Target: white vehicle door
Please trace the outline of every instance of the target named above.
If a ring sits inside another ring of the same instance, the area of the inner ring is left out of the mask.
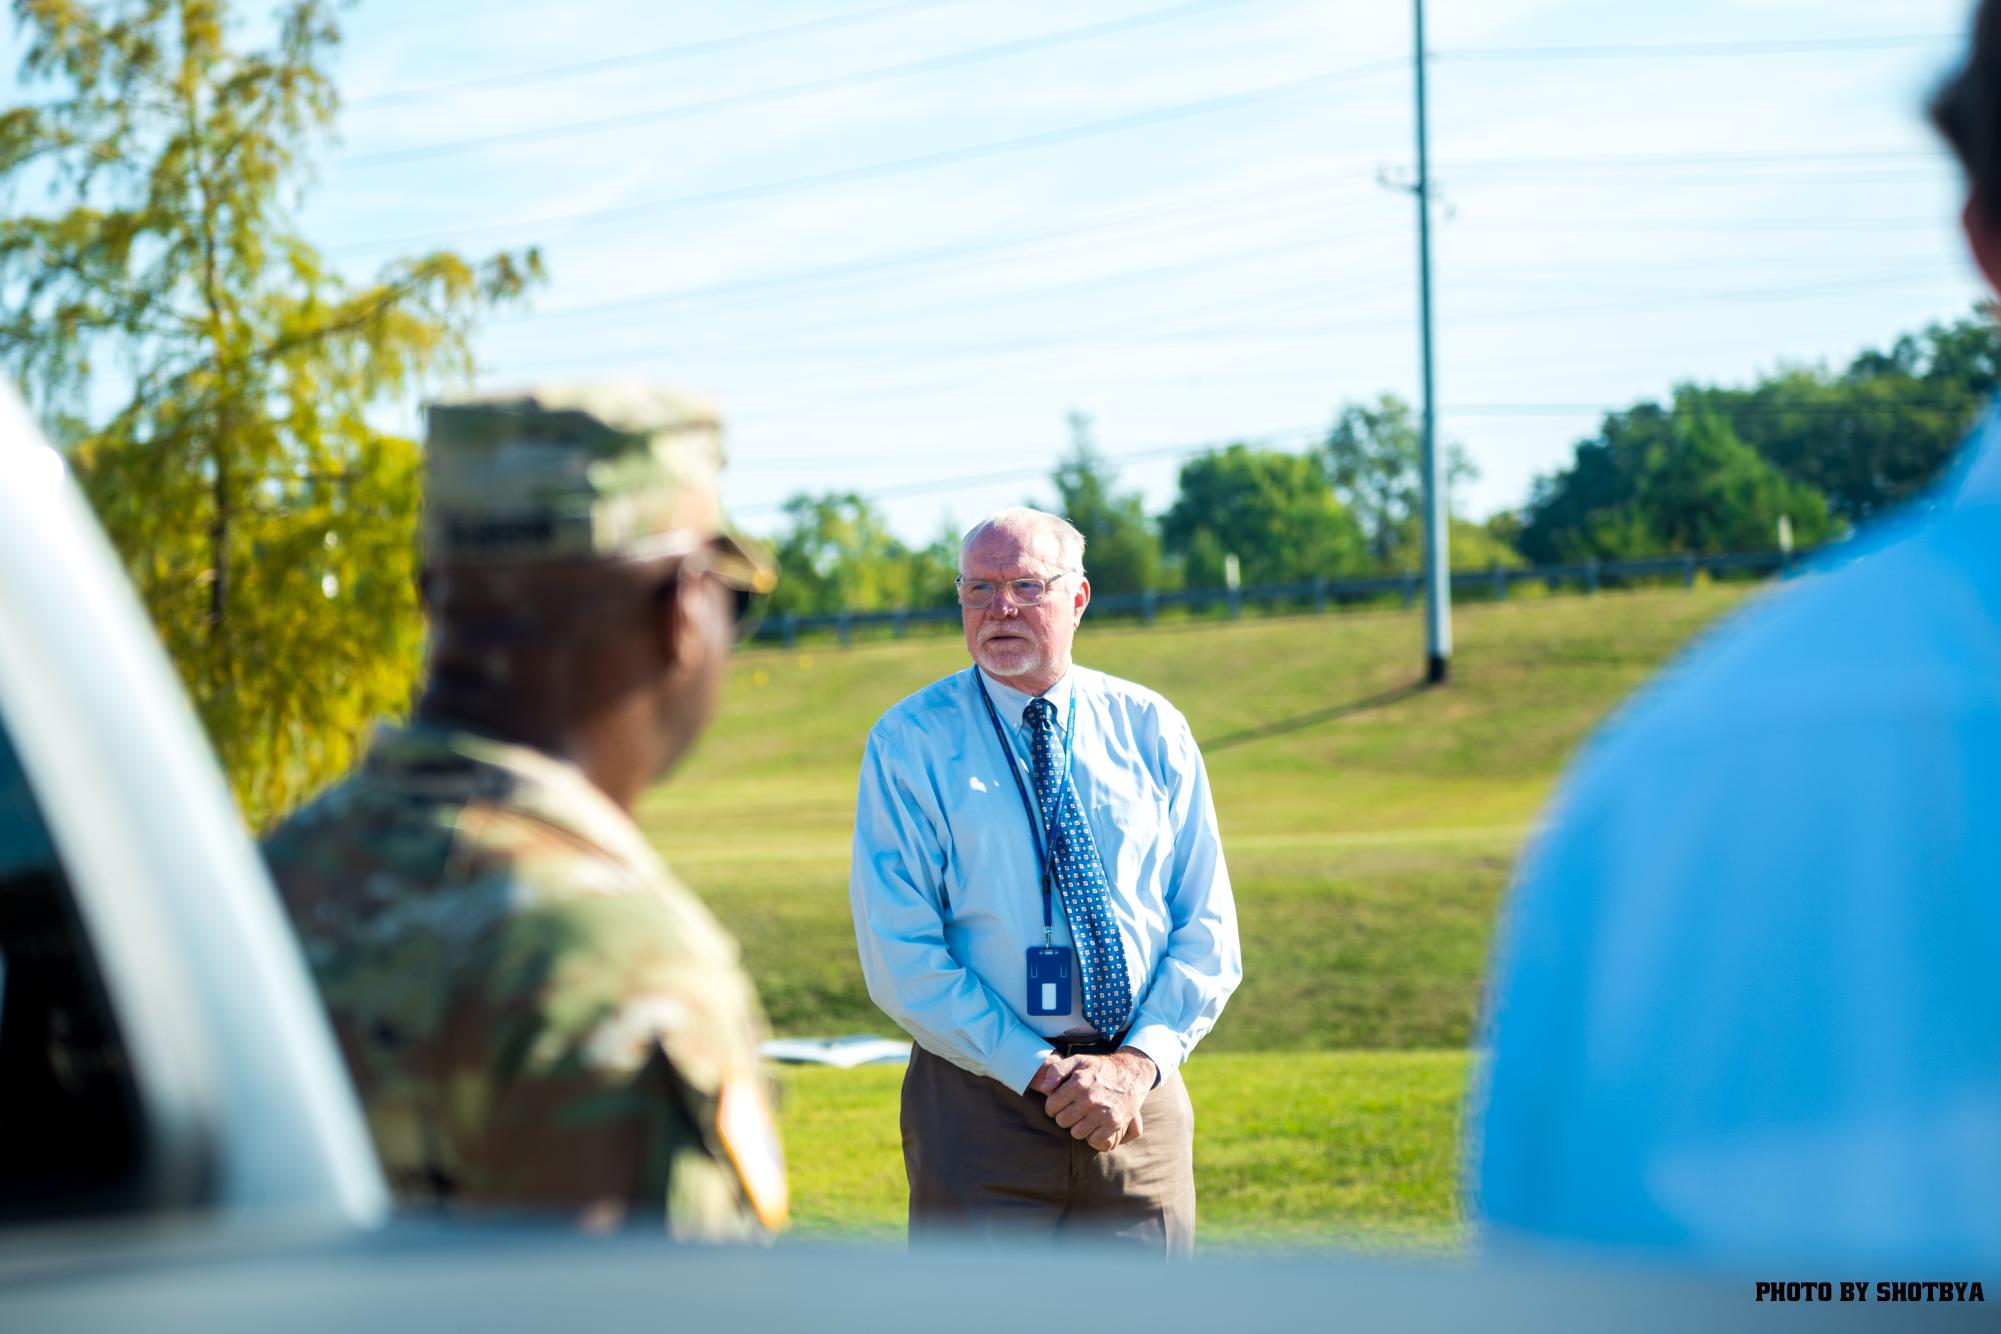
[[[292,936],[190,710],[115,559],[58,456],[42,440],[11,391],[0,387],[0,1249],[34,1223],[145,1213],[368,1226],[384,1217],[387,1197],[351,1090]]]

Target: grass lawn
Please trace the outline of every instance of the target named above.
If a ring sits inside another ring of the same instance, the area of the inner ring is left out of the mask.
[[[1197,1116],[1196,1156],[1200,1243],[1206,1248],[1364,1244],[1450,1249],[1460,1238],[1455,1192],[1456,1139],[1469,1059],[1464,1051],[1230,1053],[1213,1056],[1204,1050],[1184,1068]],[[901,1068],[875,1066],[848,1071],[795,1067],[783,1070],[781,1117],[791,1171],[796,1234],[901,1241],[906,1192],[897,1129]]]
[[[1453,684],[1442,690],[1417,689],[1424,630],[1416,613],[1372,612],[1081,630],[1078,661],[1157,688],[1185,712],[1209,762],[1245,946],[1246,982],[1187,1070],[1198,1111],[1205,1238],[1312,1240],[1354,1230],[1378,1238],[1450,1235],[1457,1109],[1494,913],[1514,858],[1571,751],[1621,699],[1702,628],[1746,598],[1742,584],[1465,605],[1457,614]],[[640,809],[646,833],[739,938],[776,1030],[787,1035],[895,1032],[867,999],[855,957],[846,890],[854,783],[866,730],[888,705],[967,661],[955,636],[746,653],[734,664],[726,703],[695,759]],[[896,1231],[903,1207],[893,1071],[788,1071],[786,1121],[800,1220],[810,1230]]]

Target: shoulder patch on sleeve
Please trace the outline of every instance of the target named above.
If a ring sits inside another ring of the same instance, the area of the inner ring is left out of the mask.
[[[784,1226],[789,1216],[789,1194],[781,1146],[774,1118],[757,1075],[737,1073],[724,1083],[717,1114],[719,1137],[763,1226],[776,1231]]]

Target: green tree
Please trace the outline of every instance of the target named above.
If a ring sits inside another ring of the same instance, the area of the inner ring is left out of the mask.
[[[1449,552],[1451,568],[1455,570],[1488,570],[1498,565],[1504,568],[1521,568],[1528,564],[1510,539],[1510,525],[1504,520],[1499,523],[1492,519],[1483,524],[1453,516],[1450,522]],[[1416,572],[1422,568],[1420,564],[1399,568],[1399,572]]]
[[[2001,383],[2001,330],[1984,311],[1951,324],[1933,324],[1918,334],[1899,337],[1887,351],[1864,351],[1840,374],[1794,367],[1742,389],[1682,387],[1677,405],[1713,411],[1731,423],[1738,435],[1790,477],[1823,491],[1836,515],[1857,523],[1905,502],[1933,484]]]
[[[1647,442],[1667,430],[1671,415],[1655,404],[1645,403],[1626,412],[1607,414],[1596,437],[1576,443],[1570,465],[1534,481],[1523,515],[1518,547],[1533,564],[1550,564],[1610,554],[1593,548],[1590,542],[1607,538],[1611,514],[1630,508],[1646,458]],[[1621,554],[1638,554],[1622,548],[1648,545],[1644,533],[1621,543]]]
[[[428,375],[466,369],[469,322],[489,302],[516,297],[540,272],[533,250],[474,263],[445,252],[390,263],[374,281],[356,286],[330,270],[296,229],[291,211],[303,190],[308,152],[330,128],[338,103],[324,65],[340,34],[332,4],[311,0],[281,5],[269,49],[240,50],[223,0],[14,0],[27,41],[20,82],[35,97],[0,114],[0,183],[10,206],[0,226],[0,283],[11,296],[0,326],[0,356],[62,443],[192,694],[249,820],[261,825],[346,766],[370,719],[406,707],[422,640],[411,565],[420,483],[415,447],[370,425],[370,409],[409,394]]]
[[[1826,499],[1816,488],[1789,479],[1742,440],[1722,417],[1703,411],[1677,417],[1665,443],[1650,452],[1634,505],[1654,541],[1667,551],[1712,554],[1775,547],[1779,519],[1786,516],[1800,545],[1816,545],[1837,536],[1841,525],[1830,515]]]
[[[1117,473],[1097,449],[1092,438],[1090,417],[1082,413],[1070,414],[1071,450],[1059,464],[1051,479],[1058,495],[1055,509],[1077,527],[1086,539],[1086,565],[1094,592],[1104,595],[1123,595],[1163,587],[1165,581],[1160,538],[1138,492],[1116,493]]]
[[[957,538],[947,533],[925,547],[912,549],[894,535],[877,506],[859,494],[834,492],[819,495],[797,494],[785,503],[786,525],[775,545],[782,576],[773,597],[773,613],[829,614],[844,610],[868,611],[951,604],[954,598],[952,580],[957,568]]]
[[[1227,555],[1236,555],[1245,585],[1293,582],[1321,575],[1332,577],[1359,572],[1368,563],[1361,528],[1329,487],[1321,457],[1253,449],[1239,443],[1195,458],[1182,467],[1176,501],[1160,521],[1164,547],[1182,558],[1190,587],[1221,586]]]
[[[1523,524],[1522,516],[1518,510],[1502,510],[1490,516],[1482,526],[1491,540],[1502,547],[1515,552],[1519,555]]]
[[[942,520],[939,532],[930,544],[909,549],[905,558],[905,595],[901,605],[914,608],[956,605],[955,580],[957,576],[961,536],[958,526],[948,517]]]
[[[1384,394],[1373,404],[1348,404],[1337,418],[1323,446],[1327,475],[1337,497],[1345,504],[1360,526],[1375,566],[1383,572],[1410,572],[1423,568],[1423,460],[1421,432],[1410,406],[1394,395]],[[1444,441],[1444,471],[1448,502],[1457,488],[1478,478],[1478,471],[1459,444]],[[1454,565],[1462,563],[1455,552]]]
[[[1522,549],[1536,562],[1631,558],[1678,552],[1716,553],[1768,549],[1775,545],[1778,518],[1788,517],[1799,545],[1815,545],[1838,536],[1843,527],[1817,489],[1789,478],[1737,436],[1723,416],[1693,404],[1672,413],[1651,404],[1607,418],[1600,439],[1579,444],[1572,467],[1538,483],[1522,534]]]

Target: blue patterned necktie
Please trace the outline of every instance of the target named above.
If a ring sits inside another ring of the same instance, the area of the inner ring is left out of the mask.
[[[1105,873],[1068,773],[1059,771],[1054,707],[1044,698],[1031,699],[1025,712],[1030,723],[1034,783],[1048,834],[1054,881],[1060,892],[1079,958],[1083,1016],[1103,1037],[1112,1038],[1125,1027],[1131,1008],[1131,990],[1124,951],[1112,910]]]

